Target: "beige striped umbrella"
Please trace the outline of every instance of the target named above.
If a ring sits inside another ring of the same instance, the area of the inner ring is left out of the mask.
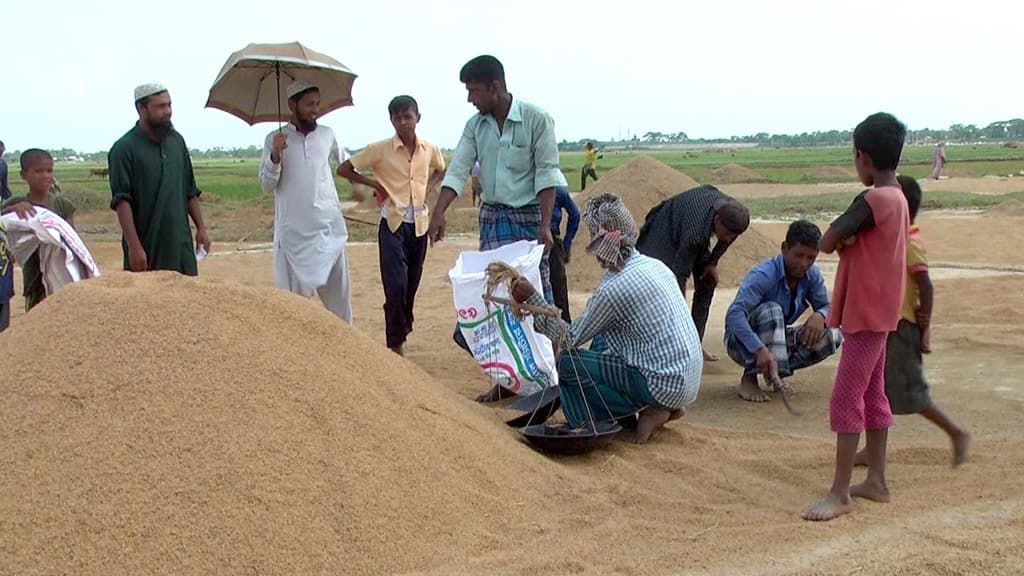
[[[353,104],[351,93],[356,74],[335,59],[307,48],[298,42],[277,44],[251,44],[231,55],[221,70],[210,91],[206,107],[220,109],[242,119],[250,125],[262,122],[287,121],[290,115],[287,105],[287,98],[282,89],[282,82],[286,86],[296,80],[307,80],[319,86],[321,102],[320,115]]]

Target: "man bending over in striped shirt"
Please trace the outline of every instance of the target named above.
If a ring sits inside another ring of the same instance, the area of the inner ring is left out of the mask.
[[[534,316],[535,329],[552,339],[561,349],[558,361],[559,387],[562,409],[570,427],[577,428],[589,423],[591,413],[596,422],[616,420],[639,413],[635,441],[645,443],[655,429],[669,421],[683,416],[686,406],[694,402],[698,393],[703,362],[702,350],[695,326],[674,275],[662,262],[636,252],[637,228],[631,215],[619,198],[610,194],[602,194],[587,201],[582,218],[589,229],[592,240],[585,250],[597,259],[606,272],[580,317],[571,325],[556,317]],[[512,299],[537,306],[546,306],[546,301],[524,277],[512,285]],[[580,348],[590,341],[590,349]]]

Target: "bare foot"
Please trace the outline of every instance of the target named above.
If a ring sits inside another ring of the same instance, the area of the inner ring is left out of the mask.
[[[635,439],[636,444],[641,444],[647,441],[650,437],[654,430],[662,426],[669,421],[671,413],[667,410],[648,405],[639,415]]]
[[[804,520],[815,521],[825,521],[830,520],[853,511],[854,507],[849,495],[843,497],[830,492],[827,496],[806,510],[802,516]]]
[[[702,349],[703,353],[703,357],[704,361],[715,362],[719,361],[720,357],[707,351],[706,349]]]
[[[686,412],[685,407],[681,407],[677,409],[672,411],[671,410],[668,421],[672,421],[683,418]]]
[[[488,403],[497,402],[503,399],[515,396],[515,394],[496,384],[492,389],[485,393],[481,394],[475,398],[475,401],[482,403]]]
[[[863,467],[868,465],[867,451],[866,448],[856,453],[854,461],[854,466],[859,466]]]
[[[851,486],[849,491],[851,496],[870,500],[882,503],[887,503],[891,500],[887,485],[874,482],[865,481],[863,483]]]
[[[954,456],[953,467],[955,468],[967,462],[968,458],[968,450],[970,442],[970,435],[965,432],[963,432],[953,439]]]
[[[770,396],[760,389],[755,375],[744,375],[739,385],[738,390],[739,396],[745,400],[758,403],[770,401]]]
[[[402,345],[397,345],[399,346],[390,347],[389,349],[396,354],[400,356],[404,356],[404,346]]]

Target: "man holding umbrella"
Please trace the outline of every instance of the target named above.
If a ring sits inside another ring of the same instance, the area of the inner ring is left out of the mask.
[[[259,180],[265,192],[274,194],[275,204],[274,235],[274,266],[275,282],[278,287],[309,297],[316,291],[327,309],[348,323],[352,323],[349,277],[345,250],[348,234],[334,181],[331,162],[340,165],[346,158],[331,128],[317,124],[320,105],[320,91],[317,85],[307,80],[296,80],[287,87],[288,107],[291,113],[289,124],[267,136],[259,170]]]

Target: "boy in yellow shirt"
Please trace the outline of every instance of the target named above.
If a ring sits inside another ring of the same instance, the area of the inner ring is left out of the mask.
[[[352,182],[371,186],[383,200],[378,235],[381,275],[385,294],[386,346],[399,355],[404,354],[404,343],[412,330],[414,299],[421,279],[428,243],[427,232],[429,221],[425,193],[439,184],[445,173],[445,161],[437,146],[417,136],[415,130],[420,118],[417,102],[410,95],[394,97],[388,108],[395,136],[369,145],[339,167],[339,174]],[[371,169],[373,178],[359,173]]]

